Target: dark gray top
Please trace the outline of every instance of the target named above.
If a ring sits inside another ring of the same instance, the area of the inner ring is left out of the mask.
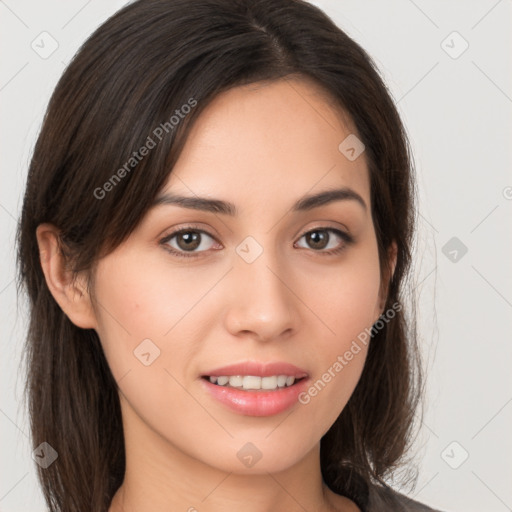
[[[335,492],[352,500],[360,508],[361,512],[441,512],[440,510],[434,509],[392,489],[391,487],[374,484],[369,486],[357,475],[358,484],[357,491],[354,490],[352,495],[348,494],[340,489],[330,488]]]
[[[370,489],[367,506],[360,509],[364,512],[442,512],[438,510],[430,508],[430,507],[412,499],[389,488],[385,489],[375,486]]]

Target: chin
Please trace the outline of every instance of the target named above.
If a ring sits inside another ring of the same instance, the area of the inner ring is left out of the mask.
[[[288,437],[286,442],[286,436],[269,435],[270,430],[266,429],[260,435],[238,436],[226,443],[219,443],[212,452],[211,447],[205,448],[208,452],[208,458],[203,451],[202,462],[215,468],[226,472],[243,475],[264,475],[268,473],[277,473],[286,470],[300,462],[309,452],[304,439],[292,438]]]

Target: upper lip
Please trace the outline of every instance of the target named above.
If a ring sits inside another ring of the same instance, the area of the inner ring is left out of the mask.
[[[216,376],[259,376],[263,377],[281,375],[293,376],[297,379],[307,377],[308,373],[303,369],[289,363],[276,361],[277,362],[266,362],[247,361],[239,363],[213,369],[202,374],[203,377]]]

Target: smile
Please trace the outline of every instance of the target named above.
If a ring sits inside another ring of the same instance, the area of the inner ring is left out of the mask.
[[[297,404],[300,393],[304,391],[310,380],[309,375],[304,369],[289,363],[281,361],[266,362],[246,361],[239,363],[208,370],[200,374],[200,380],[207,395],[215,401],[232,412],[247,416],[272,416],[284,412]]]

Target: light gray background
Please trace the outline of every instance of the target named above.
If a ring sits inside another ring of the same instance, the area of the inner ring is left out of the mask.
[[[420,306],[420,330],[428,375],[425,416],[416,447],[419,476],[417,487],[409,493],[419,500],[449,512],[512,511],[512,385],[511,359],[512,295],[512,174],[510,170],[512,151],[511,0],[452,1],[400,0],[386,1],[313,1],[333,18],[336,23],[365,48],[376,61],[396,101],[413,144],[420,195],[418,240],[415,271],[419,285],[416,289]],[[0,37],[2,48],[0,75],[1,137],[0,238],[0,322],[1,344],[0,375],[2,392],[0,406],[0,512],[45,510],[36,479],[22,398],[23,374],[18,367],[27,319],[23,302],[17,307],[14,273],[14,236],[30,156],[50,94],[68,61],[88,35],[125,1],[74,0],[70,1],[0,0]],[[30,47],[45,30],[58,42],[58,49],[45,60]],[[459,247],[446,245],[454,236]],[[465,40],[469,46],[460,56]],[[463,256],[460,242],[468,248]]]

